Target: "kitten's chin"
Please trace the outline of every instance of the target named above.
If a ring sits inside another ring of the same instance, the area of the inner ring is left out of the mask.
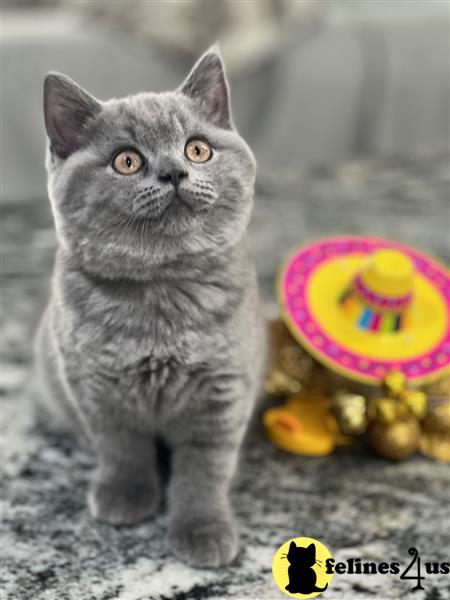
[[[111,240],[79,240],[68,248],[64,249],[60,247],[61,253],[74,267],[96,277],[109,280],[121,280],[125,279],[143,282],[151,280],[154,275],[155,271],[166,267],[173,268],[173,264],[180,259],[191,261],[194,268],[196,264],[202,264],[205,258],[212,259],[216,256],[221,256],[233,245],[226,242],[231,240],[217,239],[200,229],[196,234],[190,233],[184,234],[180,229],[180,222],[178,222],[176,233],[159,234],[154,236],[142,237],[139,243],[125,245]]]
[[[199,230],[199,219],[192,207],[181,199],[175,198],[166,208],[158,218],[146,218],[149,222],[149,231],[161,235],[171,237],[177,237],[192,234]]]

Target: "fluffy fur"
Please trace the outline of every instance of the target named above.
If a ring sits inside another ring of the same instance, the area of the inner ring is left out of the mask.
[[[154,438],[161,435],[172,450],[171,477],[168,490],[169,542],[174,554],[191,565],[216,567],[232,560],[237,550],[237,537],[228,495],[240,445],[256,395],[264,352],[254,266],[244,237],[251,212],[256,165],[252,153],[233,127],[223,64],[216,48],[203,55],[178,91],[160,94],[146,93],[101,103],[63,75],[48,74],[44,88],[44,113],[49,142],[47,158],[48,188],[57,231],[58,245],[50,301],[36,337],[36,389],[38,404],[47,424],[77,432],[86,439],[98,462],[88,490],[88,504],[93,517],[112,524],[132,524],[150,516],[158,507],[160,495]],[[132,175],[121,175],[112,168],[113,157],[122,148],[138,149],[145,162],[142,170]],[[212,148],[212,159],[202,164],[189,162],[184,153],[185,144],[192,138],[206,139]],[[175,171],[185,173],[177,188],[166,175]]]

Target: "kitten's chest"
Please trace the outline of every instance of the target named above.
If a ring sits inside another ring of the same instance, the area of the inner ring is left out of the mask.
[[[150,288],[139,294],[110,294],[101,289],[91,289],[83,306],[73,306],[68,321],[72,324],[70,344],[82,360],[88,359],[107,369],[126,372],[148,373],[159,379],[164,379],[166,373],[176,367],[190,369],[216,355],[226,344],[225,329],[217,325],[227,304],[222,294],[213,294],[206,288],[194,287],[160,286]]]
[[[120,301],[100,299],[97,293],[92,293],[89,303],[84,303],[83,310],[70,315],[71,331],[66,348],[70,348],[66,363],[70,376],[83,387],[81,395],[89,404],[98,403],[97,409],[103,418],[120,413],[120,419],[136,428],[163,427],[174,411],[183,412],[191,397],[195,397],[198,407],[204,401],[198,391],[201,383],[217,363],[224,360],[228,348],[226,330],[215,322],[216,317],[208,313],[201,315],[197,300],[191,298],[192,307],[190,311],[183,311],[176,293],[162,307],[160,301],[164,296],[160,290],[159,302],[144,298],[138,303],[124,299]]]

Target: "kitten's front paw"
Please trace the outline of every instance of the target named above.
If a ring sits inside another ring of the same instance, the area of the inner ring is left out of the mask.
[[[231,520],[226,518],[221,519],[204,517],[192,517],[185,520],[172,523],[169,529],[169,544],[174,554],[182,561],[194,567],[206,567],[215,568],[230,563],[236,555],[238,548],[238,536]]]
[[[139,522],[149,517],[155,513],[159,504],[159,491],[156,486],[138,483],[128,483],[113,481],[92,481],[87,495],[88,506],[93,517],[100,521],[115,525],[131,525]]]

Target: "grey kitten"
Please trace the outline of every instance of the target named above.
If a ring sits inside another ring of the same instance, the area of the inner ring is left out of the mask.
[[[47,157],[48,185],[58,242],[50,302],[39,327],[36,343],[36,393],[47,424],[78,432],[85,437],[98,462],[88,490],[88,505],[94,518],[113,524],[132,524],[148,517],[158,508],[160,496],[154,437],[161,435],[172,450],[171,477],[168,490],[169,543],[176,556],[194,566],[216,567],[232,560],[237,552],[237,537],[228,494],[241,443],[258,388],[264,352],[254,264],[247,247],[246,230],[252,207],[255,173],[255,158],[232,124],[224,66],[215,47],[202,56],[180,88],[174,92],[140,94],[101,103],[63,75],[48,74],[44,87],[44,113],[49,142]]]

